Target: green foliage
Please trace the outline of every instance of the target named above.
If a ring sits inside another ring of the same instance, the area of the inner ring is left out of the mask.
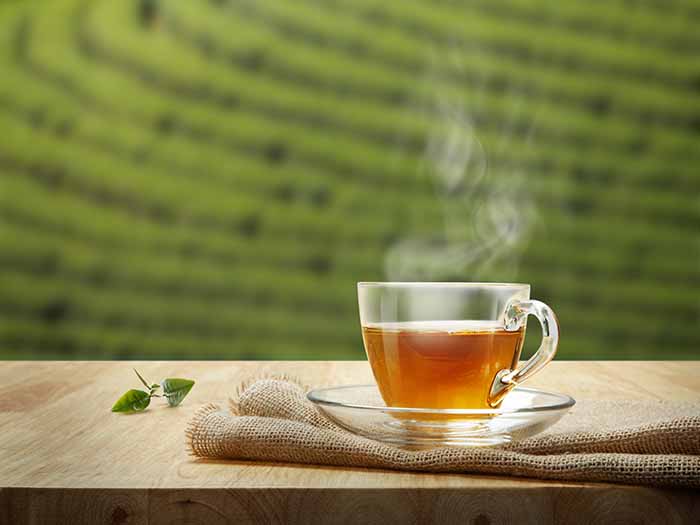
[[[0,5],[0,305],[0,356],[15,358],[362,358],[354,282],[383,278],[386,248],[396,241],[441,233],[447,220],[423,151],[435,122],[427,109],[441,96],[464,105],[490,158],[493,177],[517,168],[538,211],[516,277],[532,284],[533,296],[551,303],[562,323],[562,358],[698,358],[699,210],[697,205],[700,115],[697,8],[689,1],[629,7],[626,3],[491,1],[457,3],[438,0],[257,2],[253,0],[172,2],[59,0],[51,3],[13,2]],[[513,275],[495,265],[485,278],[506,281]],[[457,268],[451,278],[472,279]],[[532,140],[522,131],[535,122]]]
[[[159,384],[157,383],[149,384],[135,368],[134,371],[140,381],[148,390],[148,392],[132,389],[123,394],[112,407],[112,412],[136,412],[145,410],[149,405],[152,397],[165,397],[169,406],[174,407],[179,406],[195,384],[194,380],[175,378],[166,378]],[[156,393],[162,387],[163,395]]]
[[[143,390],[130,389],[118,399],[111,409],[112,412],[122,412],[143,411],[149,406],[151,397],[148,392],[142,391]]]
[[[194,381],[186,379],[176,378],[167,378],[161,383],[164,394],[170,406],[173,407],[178,406],[194,385]]]

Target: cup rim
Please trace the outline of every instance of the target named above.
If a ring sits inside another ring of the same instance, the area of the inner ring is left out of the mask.
[[[433,286],[466,288],[471,287],[524,287],[529,289],[531,285],[527,283],[484,282],[448,282],[416,281],[388,281],[384,282],[380,281],[361,281],[356,283],[358,288],[363,287],[429,287]]]

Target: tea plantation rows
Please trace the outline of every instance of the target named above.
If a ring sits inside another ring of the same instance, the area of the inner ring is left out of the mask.
[[[556,310],[562,326],[561,358],[700,359],[700,31],[700,4],[692,1],[528,2],[521,0],[430,1],[314,0],[263,2],[255,0],[167,1],[57,0],[1,3],[0,17],[0,358],[194,358],[351,359],[363,357],[357,314],[355,282],[383,279],[388,248],[407,238],[432,238],[462,216],[449,217],[425,152],[439,120],[434,110],[443,100],[467,112],[468,120],[489,158],[488,182],[463,197],[457,212],[491,197],[498,182],[517,180],[511,203],[532,202],[526,237],[476,275],[467,265],[437,278],[523,281]],[[468,172],[460,183],[475,188]]]

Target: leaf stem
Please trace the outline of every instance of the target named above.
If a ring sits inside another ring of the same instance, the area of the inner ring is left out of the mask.
[[[135,373],[138,377],[142,383],[147,389],[151,390],[151,385],[145,381],[145,380],[138,371],[134,368],[133,369]]]

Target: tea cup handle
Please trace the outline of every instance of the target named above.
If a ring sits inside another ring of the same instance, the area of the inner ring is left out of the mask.
[[[535,300],[513,301],[505,309],[505,330],[510,331],[516,331],[523,327],[529,315],[534,315],[539,321],[542,328],[542,341],[540,346],[533,356],[520,367],[513,370],[509,369],[502,369],[497,373],[491,386],[488,401],[492,407],[497,406],[508,392],[517,385],[538,372],[553,359],[557,349],[559,337],[559,328],[557,319],[553,311],[545,303]]]

